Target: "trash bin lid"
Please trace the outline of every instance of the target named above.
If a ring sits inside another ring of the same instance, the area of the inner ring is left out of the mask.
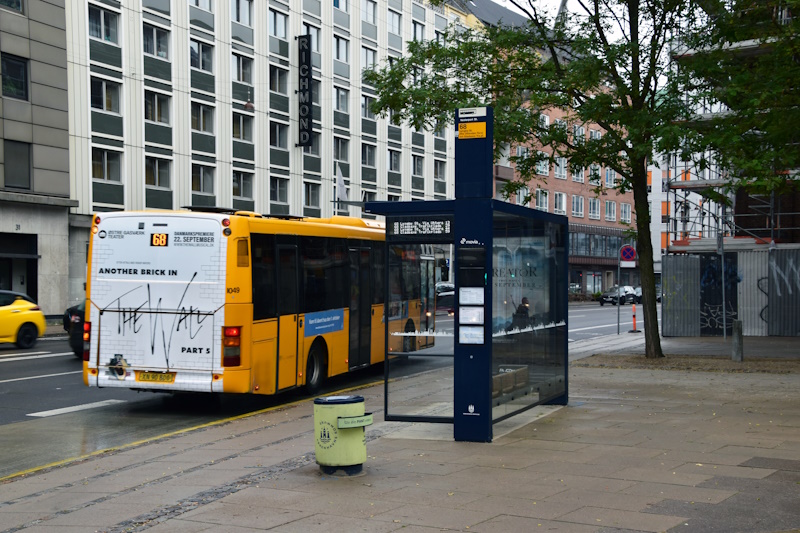
[[[314,401],[314,404],[342,404],[363,403],[364,401],[363,396],[357,395],[349,395],[345,396],[333,396],[316,398]]]

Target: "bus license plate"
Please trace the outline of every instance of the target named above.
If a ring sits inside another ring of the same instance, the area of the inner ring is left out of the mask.
[[[175,373],[147,372],[137,372],[136,377],[136,381],[141,382],[169,383],[174,383],[175,377]]]

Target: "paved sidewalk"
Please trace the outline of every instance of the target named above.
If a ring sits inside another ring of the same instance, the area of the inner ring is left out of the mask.
[[[239,420],[149,442],[0,484],[0,531],[50,532],[61,531],[241,532],[254,531],[296,532],[367,531],[435,532],[444,530],[490,532],[563,531],[567,532],[710,531],[739,532],[789,531],[800,525],[800,374],[729,374],[679,371],[573,368],[570,372],[570,404],[564,408],[540,407],[496,427],[493,444],[453,442],[451,426],[386,422],[382,420],[383,386],[371,386],[360,391],[377,422],[368,428],[367,459],[363,475],[349,478],[322,475],[314,461],[313,406],[309,400]],[[595,338],[594,348],[579,344],[580,353],[638,349]],[[792,338],[786,351],[798,343]]]

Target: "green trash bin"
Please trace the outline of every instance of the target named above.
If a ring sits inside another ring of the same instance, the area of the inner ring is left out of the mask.
[[[366,460],[365,426],[372,424],[372,413],[365,413],[365,405],[363,396],[331,396],[314,399],[315,450],[317,463],[324,474],[334,474],[338,469],[349,475],[360,473]]]

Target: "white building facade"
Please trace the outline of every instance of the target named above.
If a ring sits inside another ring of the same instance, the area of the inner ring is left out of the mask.
[[[70,263],[84,265],[90,214],[109,210],[176,209],[186,206],[230,208],[268,214],[326,217],[335,214],[362,216],[361,207],[336,203],[337,168],[342,173],[349,201],[446,199],[454,196],[453,129],[431,132],[393,125],[368,111],[376,91],[362,82],[361,70],[402,55],[409,39],[431,39],[448,24],[442,10],[411,0],[308,0],[285,2],[278,0],[84,0],[67,2],[67,40],[69,84],[71,196],[80,203],[70,218],[70,248],[85,256]],[[311,146],[300,146],[299,50],[297,36],[311,35],[313,91]],[[80,300],[85,270],[70,268],[70,301]]]

